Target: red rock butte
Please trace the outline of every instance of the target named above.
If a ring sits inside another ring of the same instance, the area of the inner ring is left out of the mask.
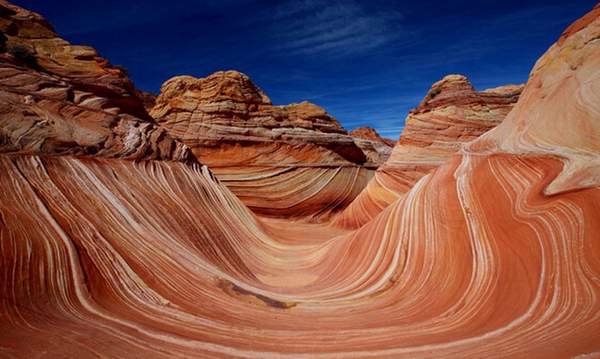
[[[322,108],[309,102],[304,102],[282,106],[273,105],[267,95],[245,75],[236,71],[221,71],[202,79],[185,76],[175,77],[165,82],[150,113],[171,136],[187,145],[201,162],[209,166],[222,183],[228,187],[240,200],[256,213],[273,217],[294,218],[322,222],[349,205],[371,179],[375,169],[389,157],[392,147],[380,138],[364,138],[350,134]]]
[[[124,73],[88,47],[74,46],[59,37],[41,16],[0,0],[0,26],[3,32],[0,65],[0,356],[11,358],[53,357],[228,358],[479,358],[484,357],[591,358],[600,356],[600,15],[600,5],[572,25],[536,63],[525,86],[511,86],[477,92],[464,76],[450,75],[432,86],[425,98],[408,116],[404,131],[387,160],[384,142],[367,130],[349,133],[323,109],[308,102],[277,107],[248,77],[236,71],[219,72],[202,79],[182,76],[166,81],[158,98],[138,92]]]

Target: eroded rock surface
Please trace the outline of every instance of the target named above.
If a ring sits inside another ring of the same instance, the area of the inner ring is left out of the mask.
[[[149,159],[194,160],[186,146],[172,139],[165,130],[158,127],[145,110],[142,103],[137,97],[131,82],[120,69],[114,67],[91,47],[72,45],[58,36],[47,22],[39,15],[0,0],[0,29],[4,35],[4,50],[0,54],[0,152],[52,155],[61,154],[88,155],[134,159]]]
[[[389,147],[378,142],[361,140],[349,136],[336,119],[319,106],[306,102],[282,106],[274,106],[266,94],[245,75],[236,71],[221,71],[202,79],[185,76],[175,77],[164,83],[151,114],[171,135],[189,146],[201,162],[209,165],[219,179],[226,185],[253,210],[263,215],[306,217],[317,220],[327,219],[330,215],[346,207],[365,186],[372,176],[374,169],[389,156]]]
[[[477,138],[499,124],[513,108],[523,89],[523,85],[509,85],[480,92],[476,91],[467,78],[461,75],[449,75],[433,85],[419,106],[410,112],[406,120],[404,129],[388,160],[378,169],[374,177],[352,205],[336,217],[335,221],[337,225],[357,228],[366,223],[414,186],[419,179],[443,163],[450,157],[459,151],[464,144]]]

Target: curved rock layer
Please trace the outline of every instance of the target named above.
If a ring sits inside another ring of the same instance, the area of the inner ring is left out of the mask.
[[[323,221],[349,204],[367,184],[377,166],[385,161],[392,149],[383,142],[349,136],[339,123],[324,110],[316,105],[306,102],[284,106],[274,106],[266,95],[245,75],[235,71],[216,72],[205,78],[199,79],[187,76],[179,76],[166,81],[151,113],[170,134],[190,147],[198,159],[209,166],[221,181],[255,212],[264,215],[289,218],[294,217]]]
[[[2,242],[0,343],[5,354],[26,358],[43,351],[59,356],[77,357],[138,355],[145,357],[199,356],[218,357],[490,357],[499,356],[567,357],[599,350],[600,247],[597,240],[600,190],[596,188],[549,197],[540,194],[551,178],[561,171],[561,162],[555,159],[501,155],[479,156],[466,155],[453,160],[419,182],[415,188],[358,232],[327,232],[323,227],[273,222],[258,223],[242,204],[198,167],[156,162],[139,163],[26,157],[2,158]]]
[[[335,153],[319,146],[309,144],[263,143],[225,142],[213,147],[203,148],[199,159],[210,167],[221,183],[225,185],[252,210],[258,214],[273,217],[301,219],[311,221],[323,222],[349,205],[361,192],[373,177],[374,169],[350,163]]]
[[[59,37],[41,16],[0,0],[0,29],[2,33],[0,55],[0,152],[53,155],[62,154],[88,155],[134,159],[157,159],[193,161],[193,157],[186,146],[174,140],[154,122],[144,109],[142,103],[136,96],[131,82],[120,69],[112,66],[92,48],[72,45]]]
[[[411,111],[405,122],[405,127],[389,158],[376,172],[374,177],[353,203],[334,218],[334,225],[349,228],[358,228],[366,223],[409,190],[422,177],[445,162],[448,158],[459,151],[462,145],[477,138],[499,124],[512,109],[523,89],[523,85],[510,85],[484,91],[478,93],[465,76],[459,75],[449,75],[432,86],[425,98],[417,108]]]
[[[277,219],[258,219],[202,165],[172,162],[83,159],[61,156],[0,155],[0,353],[8,357],[27,358],[45,354],[57,357],[122,357],[357,358],[522,357],[535,358],[596,357],[600,352],[600,190],[595,162],[600,158],[597,136],[600,131],[600,18],[597,10],[570,29],[538,62],[519,103],[503,123],[417,181],[409,191],[357,231]]]

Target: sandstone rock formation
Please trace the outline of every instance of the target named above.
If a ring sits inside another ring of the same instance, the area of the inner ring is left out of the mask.
[[[357,228],[366,223],[415,185],[419,179],[443,163],[454,154],[458,152],[463,144],[475,139],[499,124],[511,110],[523,89],[523,85],[509,85],[480,92],[476,91],[467,78],[461,75],[449,75],[433,85],[419,106],[410,112],[405,122],[405,127],[390,157],[377,171],[374,178],[351,206],[337,216],[335,225]]]
[[[208,165],[220,180],[254,211],[263,215],[305,217],[317,220],[327,219],[331,214],[347,206],[367,184],[378,164],[382,163],[389,152],[387,146],[371,141],[365,141],[349,136],[339,123],[319,106],[306,102],[284,106],[274,106],[265,93],[261,90],[245,75],[236,71],[216,72],[205,78],[195,78],[188,76],[179,76],[165,82],[151,114],[171,135],[189,146],[200,161]]]
[[[0,0],[0,29],[4,35],[4,48],[0,56],[0,152],[39,154],[70,154],[139,159],[157,159],[194,160],[187,147],[175,141],[149,117],[140,101],[135,95],[131,81],[118,69],[113,67],[90,47],[72,45],[57,36],[53,29],[41,16]]]
[[[390,139],[381,137],[374,128],[368,127],[361,127],[353,130],[348,134],[355,138],[359,138],[365,140],[383,143],[384,144],[392,148],[396,142]]]
[[[339,160],[362,165],[366,160],[365,156],[337,121],[321,108],[313,104],[306,102],[284,106],[274,106],[266,95],[245,75],[236,71],[221,71],[204,78],[197,79],[189,76],[181,76],[170,79],[162,87],[151,115],[175,137],[180,139],[190,146],[196,155],[217,166],[228,160],[207,154],[210,146],[220,146],[224,143],[238,144],[246,142],[253,143],[313,144],[330,150]],[[260,162],[270,163],[270,159],[262,157],[255,159]]]
[[[388,159],[392,151],[394,143],[391,139],[383,138],[372,128],[364,127],[362,128],[358,128],[348,133],[352,138],[353,136],[355,144],[365,153],[369,162],[381,165]]]
[[[452,155],[358,231],[256,216],[203,166],[196,163],[157,160],[133,161],[95,156],[0,154],[0,354],[7,357],[141,357],[145,358],[202,357],[269,358],[492,358],[509,357],[546,358],[595,357],[600,351],[600,189],[598,163],[600,156],[600,6],[569,28],[556,44],[538,61],[517,105],[501,124]]]

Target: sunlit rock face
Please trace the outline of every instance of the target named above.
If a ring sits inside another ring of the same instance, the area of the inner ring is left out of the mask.
[[[600,7],[573,25],[537,63],[518,103],[502,124],[470,143],[416,183],[406,193],[357,231],[327,225],[257,217],[203,165],[159,160],[133,161],[95,156],[0,154],[0,354],[10,358],[54,357],[227,358],[595,358],[600,351],[600,189],[597,180],[600,69]]]
[[[394,146],[394,141],[380,136],[376,131],[376,130],[370,127],[361,127],[349,132],[349,135],[354,138],[355,143],[362,149],[370,162],[378,164],[383,164],[389,157]]]
[[[41,16],[0,0],[0,28],[3,34],[3,49],[0,54],[0,152],[39,154],[69,154],[144,159],[194,160],[187,147],[173,140],[145,111],[141,102],[135,95],[132,83],[120,69],[111,66],[108,61],[100,57],[93,48],[73,45],[58,37],[51,27]]]
[[[433,85],[419,106],[410,112],[405,122],[405,127],[389,158],[377,171],[374,177],[352,205],[336,217],[335,224],[343,227],[357,228],[363,225],[409,190],[421,178],[443,163],[451,156],[459,151],[462,145],[477,138],[499,124],[512,109],[523,89],[523,85],[510,85],[477,92],[467,78],[461,75],[449,75]]]
[[[528,85],[516,107],[496,130],[487,134],[468,146],[468,150],[481,152],[492,151],[500,151],[518,155],[540,154],[563,158],[564,167],[559,176],[550,183],[543,193],[550,195],[590,187],[597,187],[600,182],[600,127],[598,121],[600,110],[600,86],[598,68],[600,56],[597,50],[599,27],[597,19],[600,15],[600,4],[585,17],[570,26],[545,56],[539,59],[531,73]]]
[[[390,148],[378,142],[362,140],[348,135],[339,122],[319,106],[306,102],[284,106],[274,106],[266,94],[245,75],[236,71],[221,71],[202,79],[185,76],[175,77],[164,83],[151,114],[171,135],[188,145],[199,160],[208,165],[218,178],[255,212],[265,215],[283,217],[300,217],[312,220],[323,220],[348,205],[366,185],[373,174],[375,168],[389,156]]]

